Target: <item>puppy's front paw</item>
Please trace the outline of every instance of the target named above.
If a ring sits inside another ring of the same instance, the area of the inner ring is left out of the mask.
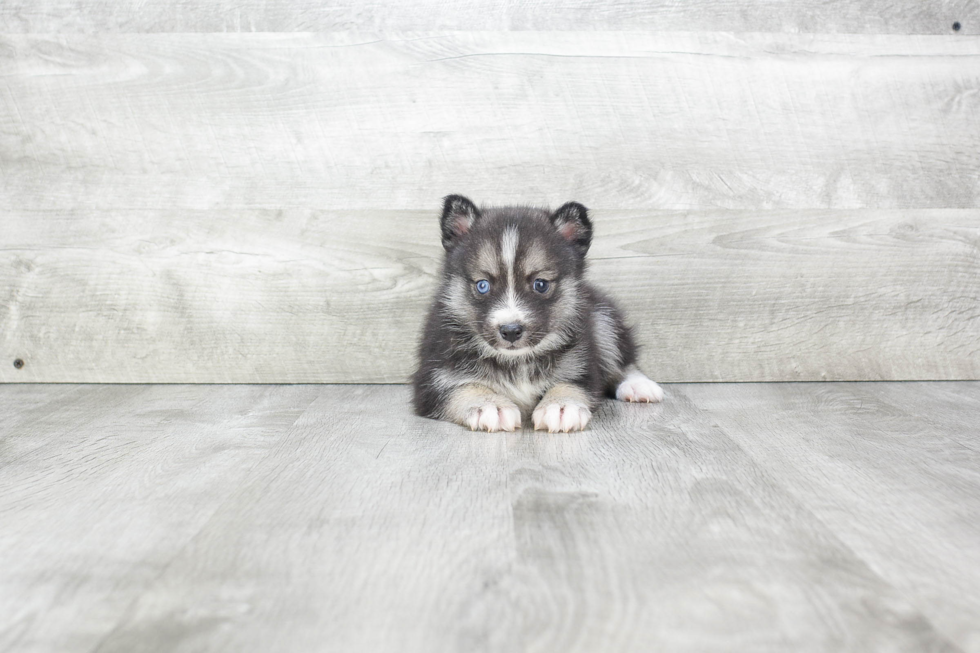
[[[465,420],[466,425],[472,430],[485,430],[489,432],[500,431],[513,431],[521,427],[521,413],[517,406],[511,402],[496,401],[473,407],[468,410]]]
[[[616,398],[621,401],[628,402],[660,402],[663,398],[663,390],[658,384],[648,378],[639,371],[634,371],[629,373],[623,381],[618,386],[616,392]]]
[[[587,405],[576,400],[568,398],[562,399],[558,398],[550,399],[546,397],[538,405],[532,413],[532,421],[536,430],[542,430],[546,429],[550,432],[566,432],[583,430],[591,418],[591,411]]]

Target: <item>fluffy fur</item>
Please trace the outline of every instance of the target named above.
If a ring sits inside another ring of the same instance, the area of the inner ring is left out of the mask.
[[[571,201],[555,211],[525,206],[480,208],[461,195],[445,197],[440,224],[445,255],[440,288],[428,314],[419,351],[419,366],[413,377],[415,410],[419,415],[458,423],[474,430],[516,430],[530,418],[534,428],[568,432],[585,428],[604,394],[623,401],[660,402],[663,390],[637,369],[634,338],[615,303],[583,279],[593,228],[585,206]]]

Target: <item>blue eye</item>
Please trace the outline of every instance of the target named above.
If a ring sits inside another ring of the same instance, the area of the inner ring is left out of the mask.
[[[533,284],[533,287],[536,292],[543,294],[547,292],[550,286],[550,282],[544,279],[536,279]]]
[[[485,280],[479,280],[476,284],[476,289],[480,294],[484,294],[488,293],[490,289],[490,285],[489,281],[484,279]]]

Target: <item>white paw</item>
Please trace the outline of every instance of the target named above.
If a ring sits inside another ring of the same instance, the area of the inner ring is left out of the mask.
[[[591,412],[588,406],[573,400],[550,400],[546,402],[542,401],[531,414],[535,430],[542,430],[546,429],[550,432],[567,432],[579,430],[583,430],[591,418]]]
[[[468,412],[465,421],[471,430],[485,430],[489,432],[500,431],[513,431],[521,427],[521,414],[516,405],[510,404],[497,405],[489,402],[483,405],[471,408]]]
[[[660,402],[663,398],[663,390],[659,385],[648,378],[640,372],[635,371],[629,373],[616,389],[616,398],[621,401],[630,402]]]

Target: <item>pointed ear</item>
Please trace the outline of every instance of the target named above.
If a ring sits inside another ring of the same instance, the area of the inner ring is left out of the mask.
[[[550,216],[550,220],[561,236],[570,242],[583,258],[585,256],[590,246],[592,234],[592,225],[586,207],[576,202],[570,202],[563,205]]]
[[[466,234],[480,217],[480,211],[470,199],[460,195],[448,195],[444,199],[441,223],[442,244],[447,251],[453,248],[460,238]]]

